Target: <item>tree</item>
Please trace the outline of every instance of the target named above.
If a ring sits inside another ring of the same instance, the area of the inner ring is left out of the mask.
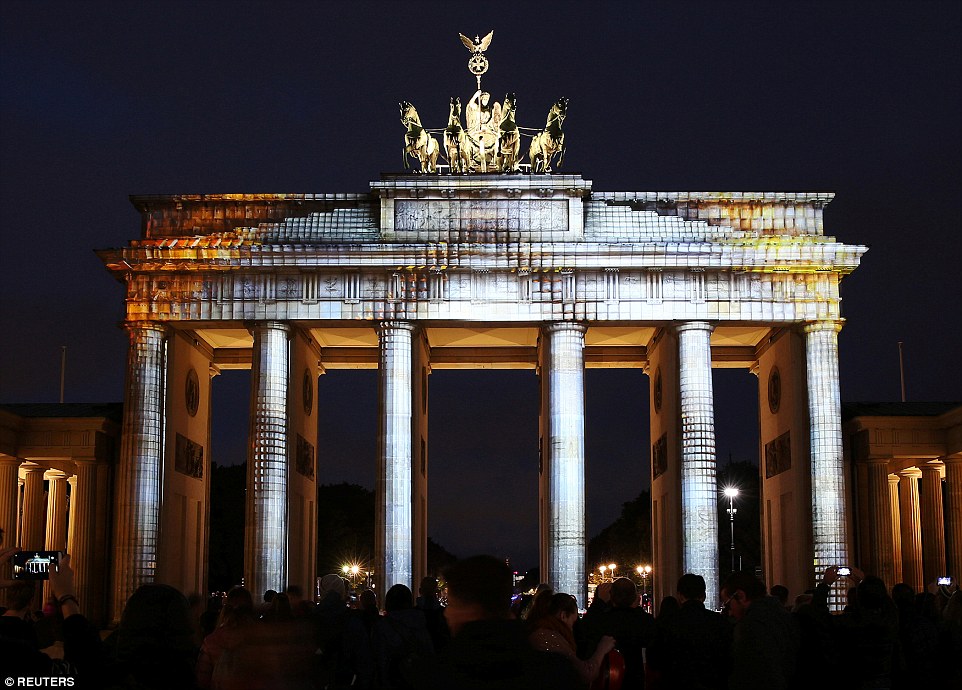
[[[623,504],[621,515],[611,524],[589,541],[587,552],[587,565],[590,570],[601,564],[615,563],[623,568],[622,573],[626,573],[640,563],[650,563],[652,559],[651,538],[651,505],[650,492],[646,490],[633,500]]]

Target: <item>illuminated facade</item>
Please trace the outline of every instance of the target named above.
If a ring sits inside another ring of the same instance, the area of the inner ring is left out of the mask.
[[[585,600],[584,368],[639,367],[652,376],[651,402],[654,556],[660,598],[683,571],[701,572],[716,600],[718,572],[714,430],[711,366],[748,368],[760,376],[761,421],[766,509],[764,544],[771,563],[770,579],[802,590],[820,565],[849,560],[838,385],[839,280],[857,267],[865,247],[841,244],[823,233],[823,212],[831,193],[596,193],[580,175],[472,175],[467,176],[384,175],[367,194],[295,195],[176,195],[133,198],[143,218],[142,237],[124,248],[99,252],[106,265],[125,286],[130,347],[118,492],[113,587],[114,613],[138,583],[159,578],[189,591],[202,589],[207,538],[210,378],[223,368],[253,368],[245,580],[254,592],[294,582],[308,588],[314,575],[314,487],[317,419],[312,404],[327,368],[379,368],[378,584],[416,583],[426,568],[428,378],[432,368],[535,368],[542,379],[540,505],[543,579]]]

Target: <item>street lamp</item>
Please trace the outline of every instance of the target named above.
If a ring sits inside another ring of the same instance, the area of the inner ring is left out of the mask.
[[[724,489],[725,496],[729,498],[730,505],[727,511],[730,517],[730,536],[731,572],[735,573],[735,548],[734,525],[735,514],[738,510],[734,508],[734,499],[739,495],[739,491],[736,487],[730,486]]]
[[[608,565],[609,573],[610,576],[612,581],[614,580],[614,573],[616,566],[616,564],[612,563]]]
[[[608,568],[604,565],[599,566],[600,578],[603,583],[604,582],[605,572]]]
[[[640,565],[636,567],[636,571],[641,579],[642,581],[642,588],[643,594],[648,594],[648,589],[647,582],[653,568],[649,565]]]

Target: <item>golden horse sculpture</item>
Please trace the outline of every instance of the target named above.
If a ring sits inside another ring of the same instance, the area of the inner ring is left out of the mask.
[[[461,122],[461,103],[459,97],[451,97],[450,102],[449,120],[444,132],[444,147],[451,173],[465,173],[469,171],[471,159],[465,140],[465,132]]]
[[[407,158],[408,154],[420,162],[421,170],[415,172],[428,173],[437,173],[437,167],[436,163],[439,152],[439,146],[437,140],[422,127],[420,119],[416,109],[412,104],[406,101],[400,101],[401,122],[407,129],[404,140],[405,144],[402,155],[405,170],[410,168]]]
[[[562,130],[562,125],[566,115],[568,99],[561,97],[553,104],[548,114],[545,129],[533,137],[529,149],[529,156],[532,173],[552,173],[551,163],[554,156],[558,156],[557,165],[560,169],[563,161],[564,151],[564,134]]]
[[[507,93],[501,109],[501,120],[499,128],[499,138],[498,153],[495,160],[496,169],[502,173],[520,173],[520,133],[515,121],[516,98],[514,93]]]

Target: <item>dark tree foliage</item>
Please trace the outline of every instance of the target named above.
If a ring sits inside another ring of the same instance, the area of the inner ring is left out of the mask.
[[[320,485],[317,489],[317,572],[321,575],[328,573],[340,573],[342,565],[355,563],[369,567],[373,564],[375,543],[374,523],[375,509],[374,492],[355,484],[342,483],[330,485]]]
[[[243,570],[246,478],[246,463],[224,467],[212,462],[210,480],[210,534],[208,548],[208,581],[210,591],[226,591],[241,582]]]
[[[622,574],[627,574],[629,568],[633,570],[636,565],[651,563],[651,505],[650,492],[646,490],[633,500],[623,504],[622,512],[618,519],[589,541],[587,552],[587,568],[595,571],[600,564],[617,563]]]
[[[373,564],[375,543],[375,497],[374,492],[358,485],[342,483],[318,486],[318,526],[317,559],[318,573],[340,572],[344,563]],[[445,567],[458,559],[429,537],[427,544],[427,560],[428,574],[439,576]]]

